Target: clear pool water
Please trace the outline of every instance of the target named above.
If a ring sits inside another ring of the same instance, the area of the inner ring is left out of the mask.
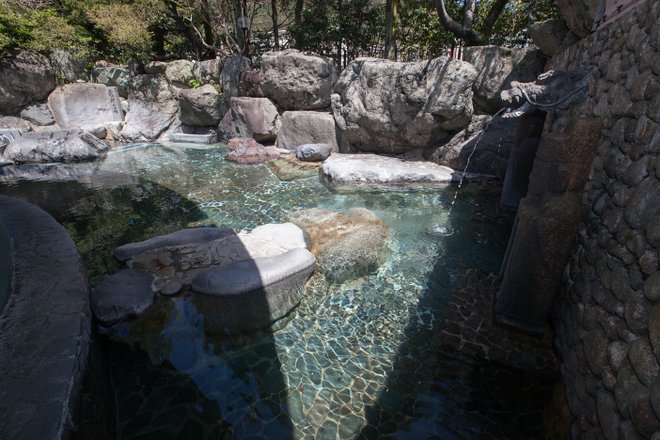
[[[79,245],[94,283],[118,267],[109,254],[115,246],[193,225],[223,224],[239,230],[285,220],[288,213],[313,206],[342,212],[354,207],[367,207],[389,225],[389,258],[375,273],[337,285],[316,281],[300,305],[278,328],[239,338],[221,338],[205,334],[202,316],[182,297],[160,300],[147,318],[103,331],[116,412],[116,436],[123,439],[216,438],[258,439],[437,438],[534,438],[542,429],[542,420],[530,415],[525,422],[514,421],[503,408],[529,398],[518,376],[499,365],[471,364],[438,353],[440,327],[459,268],[466,266],[497,273],[506,245],[511,219],[486,215],[494,197],[481,187],[464,185],[450,210],[456,187],[336,188],[322,184],[318,176],[282,182],[265,165],[239,166],[224,161],[225,148],[201,149],[144,145],[113,152],[102,163],[2,169],[0,192],[33,201],[49,211],[65,225]],[[524,408],[531,414],[545,404],[539,397],[538,408]],[[502,392],[503,381],[511,384]]]

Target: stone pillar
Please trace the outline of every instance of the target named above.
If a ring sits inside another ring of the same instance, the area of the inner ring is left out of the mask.
[[[545,113],[539,111],[535,111],[530,114],[523,115],[517,127],[516,143],[512,148],[508,159],[506,172],[503,183],[502,193],[500,201],[501,206],[514,209],[518,208],[521,200],[526,194],[528,189],[530,173],[531,173],[542,131],[545,119]]]
[[[556,132],[545,133],[539,146],[530,179],[528,194],[520,203],[515,234],[510,244],[503,270],[503,280],[496,298],[495,309],[497,318],[500,322],[533,332],[542,332],[545,326],[580,224],[583,217],[581,201],[581,195],[601,134],[601,123],[595,119],[572,119],[567,126]]]

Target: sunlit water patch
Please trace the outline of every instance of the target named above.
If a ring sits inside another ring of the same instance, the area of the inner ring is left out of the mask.
[[[117,404],[117,437],[122,438],[310,438],[323,439],[391,436],[403,438],[462,438],[479,433],[487,422],[473,414],[452,391],[458,382],[467,389],[480,383],[464,377],[438,377],[438,328],[444,316],[456,272],[462,265],[497,272],[506,244],[510,222],[483,218],[483,196],[466,184],[449,211],[456,188],[401,187],[390,189],[336,189],[322,184],[318,177],[282,182],[265,165],[241,166],[224,161],[225,148],[194,149],[151,145],[133,146],[111,154],[101,163],[3,169],[1,192],[30,200],[45,208],[66,226],[80,247],[94,282],[117,267],[110,255],[115,246],[190,226],[225,224],[237,230],[254,228],[260,224],[285,221],[288,213],[315,207],[344,212],[355,207],[366,207],[388,224],[389,257],[375,273],[336,285],[313,279],[300,306],[276,328],[256,335],[229,339],[205,334],[203,317],[185,297],[159,300],[149,318],[106,331],[112,384]]]

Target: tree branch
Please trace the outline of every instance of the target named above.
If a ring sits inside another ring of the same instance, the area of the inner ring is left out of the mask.
[[[482,34],[479,33],[470,28],[466,28],[457,22],[447,13],[444,0],[435,0],[436,8],[438,12],[440,21],[443,26],[457,37],[464,40],[467,45],[477,45],[482,44],[485,40]],[[472,0],[468,0],[468,4],[472,2]]]
[[[494,26],[509,0],[496,0],[493,4],[485,20],[481,30],[482,34],[488,37],[492,32]]]

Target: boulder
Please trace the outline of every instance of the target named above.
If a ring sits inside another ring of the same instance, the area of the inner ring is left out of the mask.
[[[164,133],[176,118],[179,110],[179,105],[165,77],[161,75],[147,74],[132,77],[129,98],[129,110],[125,117],[125,124],[121,134],[122,139],[128,142],[151,141],[158,139],[160,135]]]
[[[165,236],[151,238],[142,242],[123,245],[114,251],[115,258],[126,263],[128,267],[151,274],[154,278],[153,290],[168,295],[178,293],[185,286],[190,286],[194,278],[203,270],[224,266],[240,261],[279,256],[293,249],[306,249],[306,243],[303,231],[292,223],[262,225],[249,232],[243,231],[237,234],[227,227],[184,229]]]
[[[116,87],[120,96],[124,98],[128,97],[131,76],[128,69],[117,66],[107,66],[103,67],[99,66],[94,68],[92,72],[92,77],[94,82],[105,85],[109,87]]]
[[[47,58],[35,52],[22,50],[17,50],[0,59],[0,114],[9,115],[15,114],[19,109],[29,104],[43,101],[56,86],[56,77]]]
[[[305,54],[293,49],[281,51],[264,53],[261,62],[262,77],[261,88],[265,96],[271,99],[285,110],[308,110],[329,108],[331,101],[331,93],[338,76],[334,63],[330,58]]]
[[[436,145],[449,137],[449,132],[461,130],[467,126],[472,116],[472,87],[478,72],[469,64],[455,59],[441,57],[429,61],[402,63],[381,59],[359,58],[350,63],[340,76],[335,86],[335,93],[332,98],[332,107],[342,151],[352,151],[356,150],[383,153],[400,153],[415,149],[425,148]]]
[[[312,162],[317,161],[323,161],[329,157],[333,151],[332,145],[326,144],[305,144],[300,146],[296,150],[296,156],[299,160],[304,161],[308,161]]]
[[[238,90],[239,96],[254,97],[264,97],[264,93],[261,89],[261,84],[263,80],[263,77],[260,69],[255,69],[251,70],[247,70],[240,72],[237,86]]]
[[[165,72],[165,76],[171,85],[182,88],[187,88],[191,87],[191,81],[195,79],[193,71],[193,62],[186,60],[176,60],[168,63]]]
[[[193,89],[183,89],[178,92],[180,111],[180,119],[182,123],[193,126],[216,126],[220,121],[226,111],[222,94],[218,93],[214,86],[208,84],[199,88]]]
[[[468,172],[494,176],[503,178],[505,174],[509,155],[516,142],[516,135],[518,123],[518,119],[506,119],[499,117],[494,119],[487,115],[475,115],[468,127],[455,135],[444,145],[429,149],[424,151],[424,157],[432,162],[449,167],[455,170],[464,171],[469,162],[469,168]]]
[[[0,129],[11,129],[18,130],[21,132],[26,132],[31,131],[31,128],[27,121],[22,119],[18,117],[10,116],[0,116]]]
[[[48,104],[58,125],[63,129],[102,127],[104,128],[106,123],[123,121],[123,113],[116,87],[108,87],[102,84],[82,83],[75,83],[58,87],[48,96]]]
[[[277,109],[269,99],[263,98],[232,97],[229,103],[229,108],[218,126],[218,137],[225,140],[236,137],[251,137],[260,142],[271,142],[275,141],[281,122]]]
[[[54,120],[50,110],[46,104],[35,104],[27,107],[22,110],[20,114],[21,118],[37,126],[47,126],[55,124],[55,120]]]
[[[224,60],[220,76],[220,85],[227,104],[228,105],[231,98],[239,96],[238,85],[240,74],[244,71],[250,70],[252,67],[250,59],[242,56],[233,56]]]
[[[97,320],[104,326],[108,326],[118,322],[125,321],[140,316],[154,304],[154,294],[151,289],[152,276],[136,270],[128,269],[106,277],[91,293],[91,307]]]
[[[296,212],[290,215],[288,220],[297,225],[305,231],[311,242],[310,251],[315,254],[318,260],[319,268],[329,282],[339,283],[374,272],[384,261],[387,255],[387,239],[389,231],[385,223],[369,210],[364,208],[354,208],[345,213],[336,212],[318,208],[314,208]]]
[[[80,130],[64,130],[42,131],[24,133],[20,138],[10,143],[5,149],[4,154],[5,158],[18,163],[43,162],[75,162],[95,159],[101,156],[107,148],[106,144],[90,133]]]
[[[307,162],[298,160],[294,155],[289,154],[285,155],[281,155],[280,158],[267,162],[266,165],[280,181],[289,181],[306,178],[314,177],[318,177],[318,172],[321,165],[319,162]]]
[[[560,52],[576,42],[575,36],[571,33],[562,20],[558,19],[551,19],[530,24],[527,31],[534,43],[545,55],[550,57]]]
[[[282,116],[282,123],[277,135],[277,147],[285,149],[294,150],[301,145],[306,144],[316,144],[321,143],[330,145],[333,151],[338,151],[336,129],[334,117],[328,113],[309,111],[286,111]]]
[[[279,158],[280,152],[274,147],[266,147],[258,143],[253,138],[231,138],[228,143],[228,152],[225,158],[228,161],[241,164],[256,164],[265,162]]]
[[[161,61],[154,61],[147,63],[144,67],[144,72],[147,74],[165,74],[166,72],[167,67],[168,63]]]
[[[500,97],[501,92],[510,88],[512,81],[523,82],[533,81],[542,73],[545,62],[545,57],[539,49],[531,47],[511,49],[497,46],[476,46],[474,47],[466,47],[464,51],[464,60],[476,68],[478,75],[473,86],[474,96],[474,101],[477,107],[488,113],[494,113],[507,105]]]
[[[235,262],[227,265],[202,271],[192,282],[193,297],[192,302],[204,315],[205,330],[217,334],[233,334],[246,332],[265,327],[288,314],[300,301],[304,294],[304,286],[314,270],[316,262],[314,255],[304,248],[296,248],[277,256],[257,258]]]
[[[193,62],[193,72],[195,79],[203,85],[208,84],[219,84],[220,78],[220,73],[222,69],[222,63],[220,59],[217,58],[213,59],[196,62]]]
[[[329,158],[325,160],[321,168],[322,172],[330,182],[337,184],[350,184],[363,183],[374,184],[429,183],[448,183],[459,180],[462,173],[441,165],[421,159],[411,160],[372,154],[343,154],[333,153]]]
[[[594,22],[598,14],[602,0],[557,0],[561,15],[568,28],[576,35],[581,38],[585,37],[591,33],[593,28]]]
[[[88,80],[88,75],[87,68],[89,61],[86,57],[71,51],[62,49],[55,49],[50,53],[49,58],[52,68],[57,78],[62,79],[67,82],[73,82],[77,80]]]

